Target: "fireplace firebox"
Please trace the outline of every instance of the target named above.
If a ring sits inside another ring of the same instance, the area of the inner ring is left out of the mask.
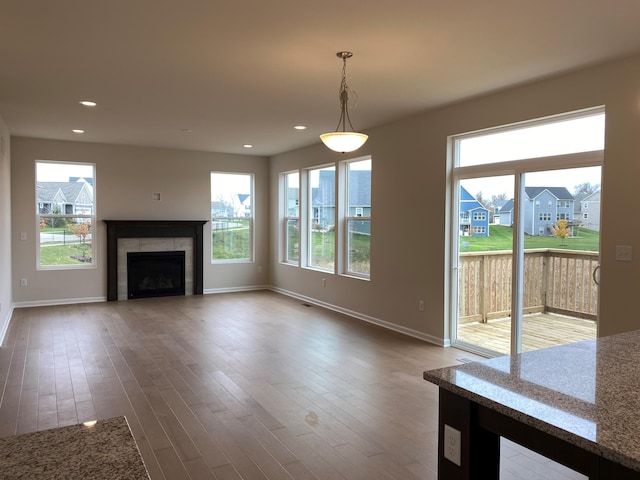
[[[193,242],[193,253],[191,261],[193,277],[192,281],[193,295],[203,295],[203,225],[208,222],[204,220],[103,220],[107,227],[107,301],[119,301],[118,284],[118,240],[123,239],[174,238],[190,238]],[[126,288],[122,293],[121,300],[127,298]]]
[[[165,251],[153,252],[127,252],[127,295],[129,299],[166,296],[185,295],[185,251]]]

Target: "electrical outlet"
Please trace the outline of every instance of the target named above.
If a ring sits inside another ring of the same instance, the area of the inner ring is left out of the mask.
[[[425,307],[425,304],[423,300],[420,300],[418,303],[418,307],[419,311],[424,311]]]
[[[448,425],[444,424],[444,457],[458,466],[461,466],[461,432]]]
[[[20,286],[22,287],[26,287],[28,284],[27,278],[21,278],[20,281]]]
[[[27,233],[25,232],[20,232],[20,240],[23,241],[27,240]]]
[[[322,278],[321,283],[322,287],[325,287],[326,285],[326,279],[324,278]]]

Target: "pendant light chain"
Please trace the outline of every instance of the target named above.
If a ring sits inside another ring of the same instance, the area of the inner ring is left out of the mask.
[[[343,65],[342,72],[342,77],[340,90],[339,97],[340,95],[341,113],[340,118],[336,130],[337,132],[342,124],[342,132],[346,131],[346,123],[347,121],[352,131],[355,130],[352,124],[349,116],[348,107],[348,89],[349,89],[346,78],[347,59],[352,55],[347,52],[342,52]]]

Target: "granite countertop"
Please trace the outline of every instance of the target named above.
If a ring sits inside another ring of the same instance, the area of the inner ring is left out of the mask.
[[[582,342],[424,372],[424,379],[465,398],[492,409],[575,445],[634,470],[640,471],[640,330]]]
[[[41,479],[150,480],[126,420],[123,416],[104,420],[98,420],[94,426],[75,425],[13,436],[0,438],[0,475],[3,480],[28,479],[32,480]]]

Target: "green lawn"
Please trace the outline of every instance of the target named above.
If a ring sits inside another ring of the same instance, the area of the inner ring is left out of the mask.
[[[574,229],[575,237],[571,237],[564,240],[556,237],[535,236],[525,235],[525,249],[549,248],[558,249],[589,251],[599,251],[599,232],[580,227]],[[460,252],[508,250],[512,250],[512,228],[500,225],[490,225],[490,235],[487,237],[473,236],[465,237],[460,237]]]
[[[78,258],[91,257],[91,242],[87,242],[83,245],[79,244],[68,244],[66,245],[60,244],[41,246],[40,251],[40,265],[58,265],[81,264],[87,262],[83,262]]]
[[[213,231],[212,242],[212,260],[240,260],[251,258],[250,245],[250,235],[249,220],[240,220],[234,219],[229,228],[223,228]]]

